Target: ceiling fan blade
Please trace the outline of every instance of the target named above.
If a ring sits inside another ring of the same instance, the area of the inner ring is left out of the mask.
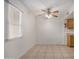
[[[54,17],[58,17],[58,15],[53,15]]]
[[[59,13],[59,11],[57,10],[52,12],[50,13]]]
[[[59,15],[59,13],[53,13],[52,11],[51,15],[55,17],[58,17]]]
[[[52,16],[57,17],[58,17],[58,15],[52,14]]]

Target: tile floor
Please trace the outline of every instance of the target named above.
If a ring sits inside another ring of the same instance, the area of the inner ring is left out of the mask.
[[[74,48],[72,46],[71,48],[66,46],[52,45],[35,45],[34,47],[30,49],[27,53],[20,58],[21,59],[74,59]]]

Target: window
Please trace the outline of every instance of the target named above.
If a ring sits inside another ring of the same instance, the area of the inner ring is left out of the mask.
[[[14,7],[13,5],[9,4],[8,9],[8,39],[13,39],[14,38],[21,37],[22,36],[21,29],[21,18],[22,14],[21,11]]]

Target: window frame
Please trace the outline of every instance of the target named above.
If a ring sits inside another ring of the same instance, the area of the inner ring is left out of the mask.
[[[20,10],[12,4],[11,3],[8,3],[8,5],[9,7],[8,8],[10,8],[10,6],[15,9],[15,10],[19,12],[19,24],[18,24],[18,27],[19,27],[18,31],[20,31],[20,34],[11,38],[8,33],[8,37],[7,38],[8,40],[11,40],[16,38],[19,38],[22,37],[22,29],[21,28],[22,28],[21,25],[22,24],[22,11]],[[8,26],[13,24],[10,24],[8,23]],[[8,22],[9,22],[9,19],[8,19]],[[8,30],[9,30],[9,27],[8,27]],[[8,14],[8,16],[10,15]],[[9,10],[8,10],[9,11]],[[10,33],[10,32],[9,33]]]

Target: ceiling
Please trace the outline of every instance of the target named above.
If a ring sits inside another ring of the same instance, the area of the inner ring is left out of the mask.
[[[61,13],[61,14],[66,13],[66,12],[71,10],[72,8],[73,10],[74,4],[74,0],[22,0],[20,1],[24,3],[23,4],[29,8],[35,15],[38,15],[44,12],[41,11],[41,9],[45,9],[50,8],[59,10]]]

